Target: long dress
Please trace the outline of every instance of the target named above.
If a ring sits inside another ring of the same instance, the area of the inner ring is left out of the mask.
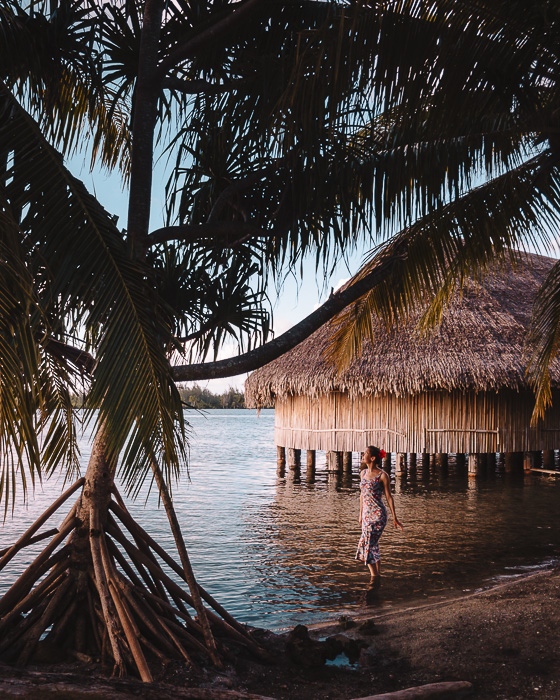
[[[361,478],[360,485],[362,497],[362,531],[355,558],[365,564],[374,564],[380,560],[379,540],[387,522],[387,512],[382,499],[383,485],[380,479],[381,473],[372,479]]]

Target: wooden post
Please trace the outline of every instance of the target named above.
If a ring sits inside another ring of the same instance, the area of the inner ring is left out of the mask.
[[[387,453],[385,458],[383,458],[382,462],[382,466],[383,470],[389,474],[391,473],[391,467],[392,469],[391,460],[391,453]]]
[[[341,452],[335,451],[328,451],[326,456],[327,458],[327,471],[334,472],[340,472],[342,467]]]
[[[440,475],[445,476],[448,474],[448,453],[437,453],[435,456],[435,463],[440,474]]]
[[[408,456],[408,470],[411,471],[416,471],[417,463],[417,454],[415,453],[409,453]]]
[[[405,453],[397,453],[396,456],[395,470],[395,474],[398,476],[406,474],[406,468]]]
[[[300,469],[301,465],[301,449],[289,448],[288,451],[288,466],[290,470],[296,470]]]
[[[465,453],[457,453],[455,456],[455,461],[457,470],[463,470],[466,464],[466,457]]]
[[[315,450],[307,450],[306,457],[306,480],[308,483],[312,483],[315,481],[316,467],[316,454]]]
[[[468,458],[468,477],[476,477],[479,472],[480,464],[479,455],[475,453],[469,453]]]
[[[493,452],[487,454],[487,468],[489,473],[495,473],[496,471],[496,467],[497,463],[496,458],[496,454],[497,453]]]
[[[554,450],[544,450],[542,454],[543,462],[543,468],[553,470],[555,467],[555,455]]]
[[[342,459],[344,473],[348,474],[348,473],[352,474],[352,452],[345,451],[344,453],[343,451],[343,461]]]
[[[534,465],[534,452],[525,452],[523,458],[523,469],[524,473],[530,473]]]
[[[429,480],[430,468],[430,454],[427,452],[423,452],[421,456],[422,480]]]
[[[285,473],[286,461],[286,454],[285,447],[281,446],[277,446],[277,475],[280,477],[284,477]]]

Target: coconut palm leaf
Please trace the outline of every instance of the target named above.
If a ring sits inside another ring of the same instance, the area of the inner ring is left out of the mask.
[[[101,24],[98,7],[84,0],[34,3],[27,8],[11,0],[0,0],[0,63],[3,79],[20,101],[36,118],[44,133],[54,146],[68,154],[89,144],[93,163],[98,160],[108,168],[119,167],[126,175],[129,167],[130,136],[128,126],[128,105],[111,84],[104,84],[100,73],[101,47],[98,40]]]
[[[107,425],[110,441],[107,448],[114,460],[125,444],[134,445],[126,454],[122,469],[126,481],[131,484],[139,473],[149,468],[149,460],[154,453],[166,463],[168,471],[177,473],[184,455],[184,427],[179,397],[172,380],[169,364],[161,347],[170,330],[159,322],[158,303],[146,278],[146,271],[130,260],[125,246],[112,218],[66,169],[59,154],[46,142],[37,125],[17,103],[5,87],[0,93],[0,152],[11,154],[3,186],[4,196],[15,216],[19,237],[25,253],[24,265],[34,282],[33,299],[38,314],[30,314],[27,326],[31,358],[40,355],[40,339],[52,335],[65,343],[68,334],[79,327],[85,329],[86,349],[93,353],[97,361],[91,394],[91,405],[99,410],[94,419]],[[47,433],[47,442],[42,454],[52,461],[61,453],[60,436],[65,435],[61,420],[68,421],[60,414]],[[29,398],[26,411],[36,410],[37,402],[30,401],[39,387],[46,384],[39,369],[21,374]],[[36,449],[27,468],[29,474],[42,468]],[[53,404],[45,399],[55,396],[53,379],[41,407],[52,412]],[[27,413],[27,433],[36,424]],[[57,380],[64,382],[65,376],[58,364]],[[13,443],[5,421],[3,435]]]
[[[539,247],[550,250],[552,233],[560,223],[560,171],[550,153],[542,153],[518,167],[471,191],[432,214],[425,216],[378,248],[356,276],[358,280],[384,261],[392,259],[391,273],[381,284],[375,287],[354,306],[342,313],[337,320],[338,329],[329,352],[341,368],[346,367],[360,350],[363,337],[375,337],[377,329],[375,319],[389,327],[397,325],[422,307],[424,311],[419,324],[425,331],[438,323],[445,307],[454,293],[468,277],[480,277],[492,262],[504,255],[513,256],[515,249]]]

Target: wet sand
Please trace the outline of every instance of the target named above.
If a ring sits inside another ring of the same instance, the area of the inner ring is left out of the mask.
[[[339,625],[315,625],[310,631],[315,639],[341,633],[369,644],[362,652],[356,668],[323,669],[324,676],[315,670],[299,669],[287,688],[275,693],[277,698],[353,698],[436,682],[465,680],[473,683],[472,697],[481,700],[526,700],[533,697],[549,700],[560,699],[560,568],[556,567],[497,585],[487,590],[441,601],[376,613],[371,608]],[[266,694],[279,686],[270,677],[269,682],[249,684],[249,689]]]
[[[229,666],[222,672],[196,675],[177,665],[161,671],[158,685],[149,688],[139,682],[123,686],[97,677],[98,669],[75,664],[60,666],[41,664],[26,670],[0,666],[0,698],[19,698],[52,697],[47,688],[59,688],[53,697],[62,697],[61,673],[65,683],[73,683],[73,692],[65,697],[82,698],[75,688],[91,689],[97,681],[106,688],[112,685],[112,692],[103,691],[98,697],[114,698],[167,696],[177,689],[177,699],[190,686],[228,692],[253,693],[284,700],[350,699],[441,681],[470,681],[473,685],[472,697],[481,700],[525,700],[529,698],[560,699],[560,566],[494,586],[487,590],[441,601],[402,607],[391,610],[366,607],[357,615],[310,628],[309,652],[299,653],[288,633],[278,635],[262,630],[256,633],[276,658],[276,663],[267,665],[258,664],[240,650],[230,649]],[[363,646],[352,666],[314,665],[315,651],[330,636]]]

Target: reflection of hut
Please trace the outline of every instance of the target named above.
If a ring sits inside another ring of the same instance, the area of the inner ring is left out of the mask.
[[[508,266],[490,274],[482,286],[471,281],[446,312],[441,325],[426,338],[419,338],[414,323],[388,334],[381,330],[376,344],[365,342],[363,354],[340,376],[323,355],[333,329],[328,323],[289,353],[253,373],[245,383],[247,405],[258,406],[276,404],[275,440],[278,446],[299,450],[321,450],[343,453],[363,450],[366,444],[377,444],[394,453],[526,453],[553,449],[560,446],[560,366],[556,361],[552,368],[554,406],[536,429],[529,426],[535,398],[527,384],[524,371],[524,345],[534,297],[554,261],[537,255],[528,255],[514,271]]]

